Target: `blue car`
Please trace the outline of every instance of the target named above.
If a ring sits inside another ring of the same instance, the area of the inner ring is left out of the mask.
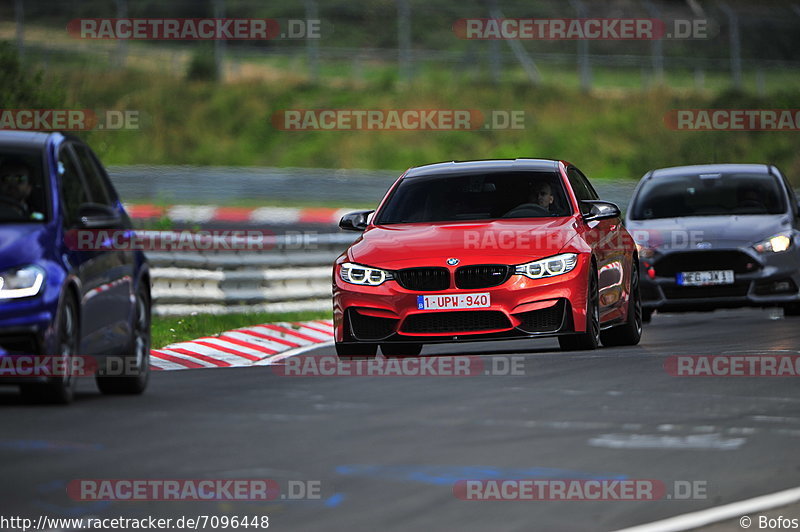
[[[67,404],[74,398],[76,371],[50,371],[20,372],[20,359],[29,359],[41,364],[61,362],[61,367],[76,367],[70,362],[91,360],[96,362],[94,374],[99,389],[106,394],[140,394],[146,389],[149,375],[151,296],[148,264],[143,252],[113,245],[121,239],[110,239],[84,249],[75,245],[76,232],[91,236],[103,231],[110,235],[131,235],[132,225],[103,166],[89,147],[77,138],[59,133],[4,131],[0,133],[0,384],[18,385],[28,399]]]

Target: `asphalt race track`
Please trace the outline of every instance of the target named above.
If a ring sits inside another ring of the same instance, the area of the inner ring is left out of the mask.
[[[800,486],[800,464],[795,457],[800,439],[800,379],[788,377],[674,377],[663,366],[672,355],[800,354],[800,319],[783,319],[777,310],[734,310],[707,314],[656,315],[646,328],[641,346],[584,353],[559,353],[555,341],[489,343],[427,347],[423,355],[479,355],[488,368],[498,356],[524,356],[524,376],[485,375],[462,377],[288,377],[277,375],[273,367],[156,372],[144,397],[101,397],[87,381],[72,407],[23,405],[13,389],[0,389],[0,464],[4,476],[0,491],[4,515],[67,517],[172,517],[206,515],[269,516],[270,530],[466,530],[565,531],[612,530]],[[65,486],[74,479],[236,479],[319,480],[322,491],[318,499],[262,502],[122,501],[79,502],[66,496]],[[707,498],[642,501],[462,501],[452,494],[455,481],[478,478],[580,478],[657,479],[673,492],[674,481],[700,482]],[[324,345],[310,354],[331,356],[333,348]]]

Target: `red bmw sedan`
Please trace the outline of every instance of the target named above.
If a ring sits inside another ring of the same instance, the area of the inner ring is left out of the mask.
[[[335,262],[333,272],[333,300],[336,350],[340,356],[376,357],[379,345],[384,356],[417,356],[424,344],[487,340],[557,337],[562,350],[588,350],[603,346],[637,345],[642,333],[642,315],[636,247],[622,223],[619,207],[601,200],[583,173],[569,162],[529,159],[438,163],[409,169],[395,182],[375,211],[359,211],[343,216],[340,228],[364,232]]]

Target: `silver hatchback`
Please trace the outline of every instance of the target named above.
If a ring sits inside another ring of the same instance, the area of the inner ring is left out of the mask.
[[[626,226],[636,242],[639,251],[642,299],[646,321],[654,311],[699,311],[730,307],[783,307],[785,315],[800,316],[800,209],[795,193],[785,176],[774,166],[755,164],[717,164],[667,168],[650,171],[642,178],[635,191],[626,216]]]

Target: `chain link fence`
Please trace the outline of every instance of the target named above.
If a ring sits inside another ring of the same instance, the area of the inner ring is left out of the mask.
[[[15,0],[0,8],[0,38],[16,42],[23,57],[34,58],[46,65],[66,64],[89,71],[130,66],[170,72],[176,76],[186,76],[200,60],[212,61],[212,69],[225,80],[252,78],[277,81],[276,69],[320,82],[345,77],[351,80],[377,78],[392,82],[408,82],[423,74],[436,73],[473,81],[549,83],[578,82],[585,90],[598,86],[653,86],[669,78],[670,84],[683,83],[700,89],[713,80],[737,87],[749,82],[760,92],[779,86],[786,71],[797,71],[800,66],[796,52],[800,45],[800,8],[797,3],[755,4],[743,1],[714,2],[651,0],[608,0],[599,2],[544,0],[533,3],[521,0],[381,0],[360,4],[341,0],[267,3],[257,0],[173,0],[165,3],[148,0],[90,0],[68,3],[52,0]],[[676,20],[705,20],[707,37],[698,39],[636,40],[474,40],[459,38],[453,27],[460,18],[590,18],[659,19],[670,29]],[[217,18],[274,18],[284,34],[292,28],[291,21],[319,20],[315,38],[303,38],[302,24],[297,38],[281,38],[259,41],[168,41],[84,40],[67,35],[66,25],[77,19],[96,18]]]

